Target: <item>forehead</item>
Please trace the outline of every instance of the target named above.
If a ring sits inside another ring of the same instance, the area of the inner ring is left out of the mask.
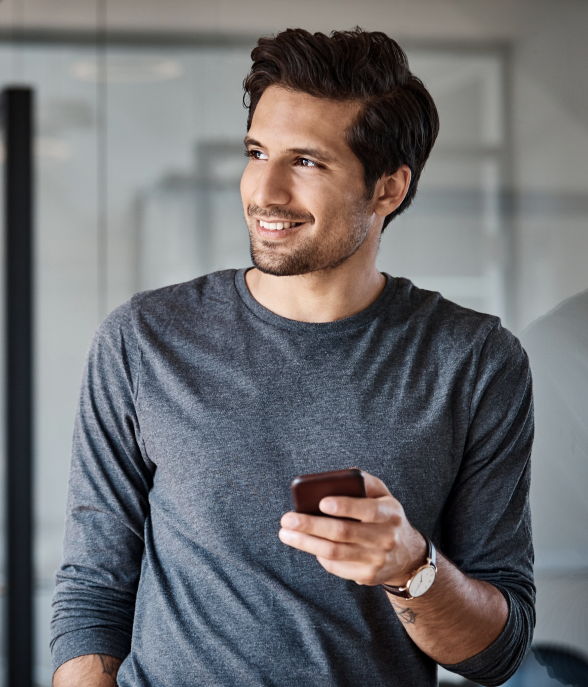
[[[249,136],[268,146],[276,145],[282,148],[319,147],[342,156],[354,155],[346,143],[345,133],[360,109],[358,103],[347,101],[342,102],[314,97],[302,92],[289,90],[283,87],[271,86],[262,95],[253,116]]]

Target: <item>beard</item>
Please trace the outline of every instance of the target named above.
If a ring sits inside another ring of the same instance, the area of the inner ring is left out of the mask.
[[[261,239],[256,233],[254,215],[269,219],[276,218],[292,222],[306,222],[311,225],[315,223],[314,217],[308,213],[299,213],[286,209],[272,213],[255,206],[248,206],[246,216],[250,237],[250,255],[254,266],[262,272],[275,276],[297,276],[319,271],[334,269],[343,263],[357,251],[366,239],[370,226],[370,200],[359,200],[344,211],[334,212],[325,216],[322,221],[323,228],[320,236],[307,235],[297,241],[297,245],[287,252],[282,245]],[[341,232],[342,227],[346,227],[347,231]]]

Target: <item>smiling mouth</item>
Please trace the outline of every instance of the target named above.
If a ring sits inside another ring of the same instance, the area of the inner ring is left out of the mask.
[[[301,222],[270,222],[258,220],[261,227],[267,230],[274,231],[279,231],[285,229],[293,228],[303,223]]]

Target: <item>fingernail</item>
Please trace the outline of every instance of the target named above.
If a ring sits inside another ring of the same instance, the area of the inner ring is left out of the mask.
[[[337,510],[337,506],[336,502],[330,499],[326,498],[321,501],[320,507],[323,512],[330,513],[335,513]]]
[[[298,523],[298,519],[293,515],[289,514],[287,514],[283,517],[282,522],[282,526],[286,528],[292,528],[296,527]]]
[[[292,540],[294,536],[294,532],[291,531],[286,529],[281,529],[279,535],[280,533],[280,539],[283,541],[290,541]]]

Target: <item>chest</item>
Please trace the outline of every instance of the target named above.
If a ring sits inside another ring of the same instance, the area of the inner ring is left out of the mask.
[[[148,456],[157,467],[151,501],[199,539],[198,528],[220,532],[229,527],[231,539],[240,523],[271,523],[273,537],[281,515],[292,508],[290,482],[297,475],[356,466],[382,479],[403,505],[414,526],[432,528],[457,472],[466,430],[465,400],[459,388],[450,389],[442,368],[424,369],[407,361],[393,345],[333,347],[327,345],[298,348],[292,346],[253,346],[235,354],[235,346],[223,344],[201,353],[187,346],[143,363],[138,415]]]

